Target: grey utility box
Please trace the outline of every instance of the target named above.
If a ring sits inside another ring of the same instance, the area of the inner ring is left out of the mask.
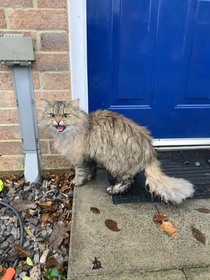
[[[26,37],[25,38],[23,34],[0,34],[0,60],[2,60],[2,64],[10,65],[11,66],[17,64],[22,66],[26,66],[31,64],[32,63],[30,62],[35,60],[35,54],[34,50],[33,41],[31,37]]]
[[[35,61],[35,56],[33,42],[32,38],[28,37],[24,37],[24,35],[4,34],[0,34],[0,58],[3,64],[11,66],[16,101],[19,121],[25,165],[24,172],[26,181],[30,181],[31,183],[40,181],[42,170],[41,157],[37,123],[33,87],[31,68],[31,61]]]

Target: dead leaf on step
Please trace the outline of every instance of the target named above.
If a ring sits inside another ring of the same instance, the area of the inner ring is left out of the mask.
[[[169,236],[177,237],[175,236],[177,236],[177,232],[176,228],[175,228],[173,223],[169,221],[167,216],[163,213],[159,212],[159,211],[156,205],[155,206],[158,212],[154,215],[153,220],[155,224],[161,223],[162,224],[157,227],[160,229],[165,229],[163,230],[169,234]]]
[[[162,221],[167,220],[168,220],[168,218],[164,213],[158,212],[154,215],[153,219],[155,223],[155,224],[162,223]]]
[[[210,210],[206,208],[200,208],[196,210],[202,213],[206,213],[206,214],[210,213]]]
[[[169,221],[162,221],[162,224],[157,227],[160,229],[165,229],[163,230],[169,234],[169,236],[171,236],[176,237],[177,235],[177,231],[175,227],[174,228],[174,224]]]
[[[112,220],[106,219],[105,221],[105,225],[108,226],[106,227],[113,231],[117,231],[116,232],[120,231],[120,229],[118,229],[117,224],[116,222]]]
[[[92,269],[93,270],[99,269],[104,267],[101,266],[101,262],[98,260],[99,259],[95,257],[94,261],[92,261],[93,266]]]
[[[90,210],[95,214],[100,214],[100,210],[98,208],[94,207],[90,207]]]
[[[196,240],[197,240],[205,245],[205,237],[202,232],[198,229],[197,229],[194,227],[192,227],[192,233]]]
[[[29,209],[34,209],[38,206],[35,203],[35,202],[28,200],[14,200],[9,204],[13,207],[19,212]]]

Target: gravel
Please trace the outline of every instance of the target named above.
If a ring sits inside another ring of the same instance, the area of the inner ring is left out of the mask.
[[[37,207],[36,209],[27,209],[22,211],[18,211],[22,220],[24,228],[24,237],[23,248],[29,251],[30,257],[34,265],[40,264],[42,279],[44,279],[43,274],[50,269],[58,266],[63,275],[67,277],[68,256],[69,248],[69,238],[64,238],[61,244],[53,251],[50,241],[50,238],[53,231],[54,223],[58,221],[64,221],[65,227],[69,227],[71,222],[71,218],[73,195],[73,187],[71,180],[74,174],[72,169],[64,174],[60,175],[49,174],[45,175],[41,183],[30,185],[23,183],[22,186],[17,182],[23,181],[22,177],[17,178],[13,175],[16,180],[1,178],[4,183],[4,187],[0,194],[0,199],[5,199],[5,197],[10,205],[13,200],[18,200],[36,201]],[[5,269],[12,266],[15,258],[11,259],[14,254],[13,250],[16,243],[19,244],[20,240],[20,227],[18,219],[12,210],[0,204],[0,265]],[[26,263],[26,256],[19,259],[19,265],[16,269],[16,273],[13,279],[19,280],[26,276],[30,277],[31,266]],[[48,212],[47,207],[40,204],[43,203],[51,203],[50,207],[55,205],[59,206],[57,210]],[[46,222],[44,219],[44,214],[49,218]],[[0,274],[0,278],[4,275]]]

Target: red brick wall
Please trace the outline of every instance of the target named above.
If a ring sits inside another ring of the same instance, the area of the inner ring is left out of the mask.
[[[35,42],[36,56],[36,60],[32,65],[32,74],[37,115],[38,120],[41,113],[41,104],[40,99],[55,100],[65,100],[71,98],[70,85],[69,56],[68,29],[67,6],[66,0],[0,0],[0,33],[22,33],[33,38]],[[0,171],[5,170],[18,170],[24,168],[23,153],[20,138],[20,133],[11,71],[10,67],[2,65],[0,61],[0,156]],[[53,139],[39,126],[39,134],[42,157],[43,168],[63,168],[70,165],[68,161],[53,149]]]

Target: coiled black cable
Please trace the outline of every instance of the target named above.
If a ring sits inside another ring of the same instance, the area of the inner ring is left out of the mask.
[[[0,204],[11,209],[15,214],[17,217],[19,221],[20,229],[20,245],[23,246],[24,234],[23,223],[19,214],[13,207],[9,205],[7,200],[8,199],[4,198],[0,201]],[[15,269],[19,261],[19,258],[16,258],[18,259],[14,262],[13,267]]]

